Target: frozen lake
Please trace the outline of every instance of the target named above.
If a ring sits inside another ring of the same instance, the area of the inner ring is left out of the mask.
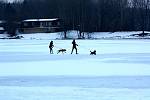
[[[24,76],[43,76],[55,75],[68,75],[95,76],[100,76],[123,75],[132,75],[136,76],[143,75],[149,76],[150,74],[150,40],[78,40],[76,41],[79,46],[78,47],[78,55],[74,54],[70,55],[71,51],[72,43],[71,45],[72,40],[54,40],[54,54],[52,55],[49,54],[49,50],[48,46],[50,40],[0,40],[0,76],[7,76],[11,75],[15,76],[19,75]],[[65,54],[57,54],[57,50],[61,48],[63,48],[67,49],[67,53]],[[91,50],[96,50],[98,55],[94,56],[89,55],[90,51]]]
[[[44,100],[94,100],[100,100],[98,99],[105,100],[134,100],[149,100],[150,98],[149,91],[150,93],[150,76],[110,76],[96,77],[66,76],[27,76],[14,76],[12,77],[0,77],[0,96],[2,100]]]
[[[71,44],[72,40],[53,40],[55,46],[53,55],[50,56],[48,46],[50,40],[0,40],[0,99],[5,100],[150,100],[150,50],[150,40],[77,40],[78,45],[78,55],[75,54],[71,55]],[[67,54],[56,54],[59,48],[67,48]],[[97,56],[89,56],[90,50],[97,50]]]
[[[42,76],[44,77],[38,76],[15,76],[11,77],[0,77],[0,96],[2,100],[44,100],[92,100],[100,100],[98,99],[107,100],[121,100],[119,99],[126,100],[149,100],[150,98],[149,91],[150,93],[150,76],[114,76],[96,77],[92,77],[62,76]]]

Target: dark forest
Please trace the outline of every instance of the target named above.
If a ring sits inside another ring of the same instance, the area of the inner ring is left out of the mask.
[[[6,3],[1,1],[0,4],[0,20],[5,20],[9,23],[14,22],[18,22],[22,20],[28,19],[45,18],[59,18],[63,20],[63,27],[64,27],[69,30],[73,30],[80,29],[82,33],[83,32],[91,32],[98,31],[96,32],[108,31],[112,32],[119,31],[149,31],[150,29],[150,7],[149,0],[98,0],[26,0],[22,2]]]

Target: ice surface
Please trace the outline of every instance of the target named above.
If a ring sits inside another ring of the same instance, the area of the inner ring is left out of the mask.
[[[105,100],[149,100],[150,98],[149,91],[150,93],[150,85],[149,87],[150,81],[150,77],[148,76],[114,76],[96,77],[66,76],[42,76],[44,77],[38,76],[33,76],[35,77],[29,76],[20,76],[12,77],[8,76],[10,77],[0,77],[0,98],[3,100],[44,100],[94,100],[100,100],[98,99]]]
[[[150,41],[148,40],[77,40],[78,45],[78,55],[75,54],[71,55],[71,44],[72,40],[54,40],[54,54],[52,55],[49,54],[49,50],[48,46],[49,44],[49,40],[0,40],[0,76],[17,75],[29,76],[38,75],[82,75],[97,76],[120,75],[150,75],[150,45],[149,47]],[[65,54],[57,54],[57,50],[61,48],[63,48],[67,49],[67,53]],[[96,50],[98,55],[94,56],[89,55],[90,51],[91,50]]]
[[[71,55],[71,44],[72,40],[53,40],[55,45],[54,50],[54,54],[50,56],[48,47],[50,40],[45,38],[41,39],[32,38],[17,40],[0,40],[0,100],[150,100],[150,49],[150,40],[143,39],[141,40],[91,40],[75,40],[78,44],[78,50],[79,54],[77,56],[75,53]],[[57,50],[61,48],[67,49],[67,54],[57,54]],[[97,50],[97,55],[93,56],[89,55],[90,50]]]

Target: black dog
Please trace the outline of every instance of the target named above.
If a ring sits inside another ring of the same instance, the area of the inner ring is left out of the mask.
[[[96,50],[92,51],[90,51],[90,55],[96,55]]]
[[[58,50],[57,54],[61,52],[64,53],[66,53],[66,49],[61,49],[59,50]]]

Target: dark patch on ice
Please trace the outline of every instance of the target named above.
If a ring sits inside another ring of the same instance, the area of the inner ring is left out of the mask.
[[[93,77],[83,76],[11,76],[7,77],[0,77],[0,86],[15,86],[28,87],[45,86],[63,87],[67,86],[68,87],[75,87],[92,88],[132,88],[137,89],[150,88],[150,76],[97,76]]]
[[[96,60],[106,63],[139,63],[150,64],[150,53],[118,53],[102,54],[98,54],[95,56],[91,56],[88,54],[70,55],[72,54],[58,55],[56,54],[52,55],[44,53],[36,52],[32,53],[34,52],[8,52],[10,53],[6,52],[0,52],[0,57],[3,59],[0,59],[0,63],[13,62],[24,62],[41,61],[48,61],[65,60],[75,60],[90,59],[94,60],[98,61]]]

